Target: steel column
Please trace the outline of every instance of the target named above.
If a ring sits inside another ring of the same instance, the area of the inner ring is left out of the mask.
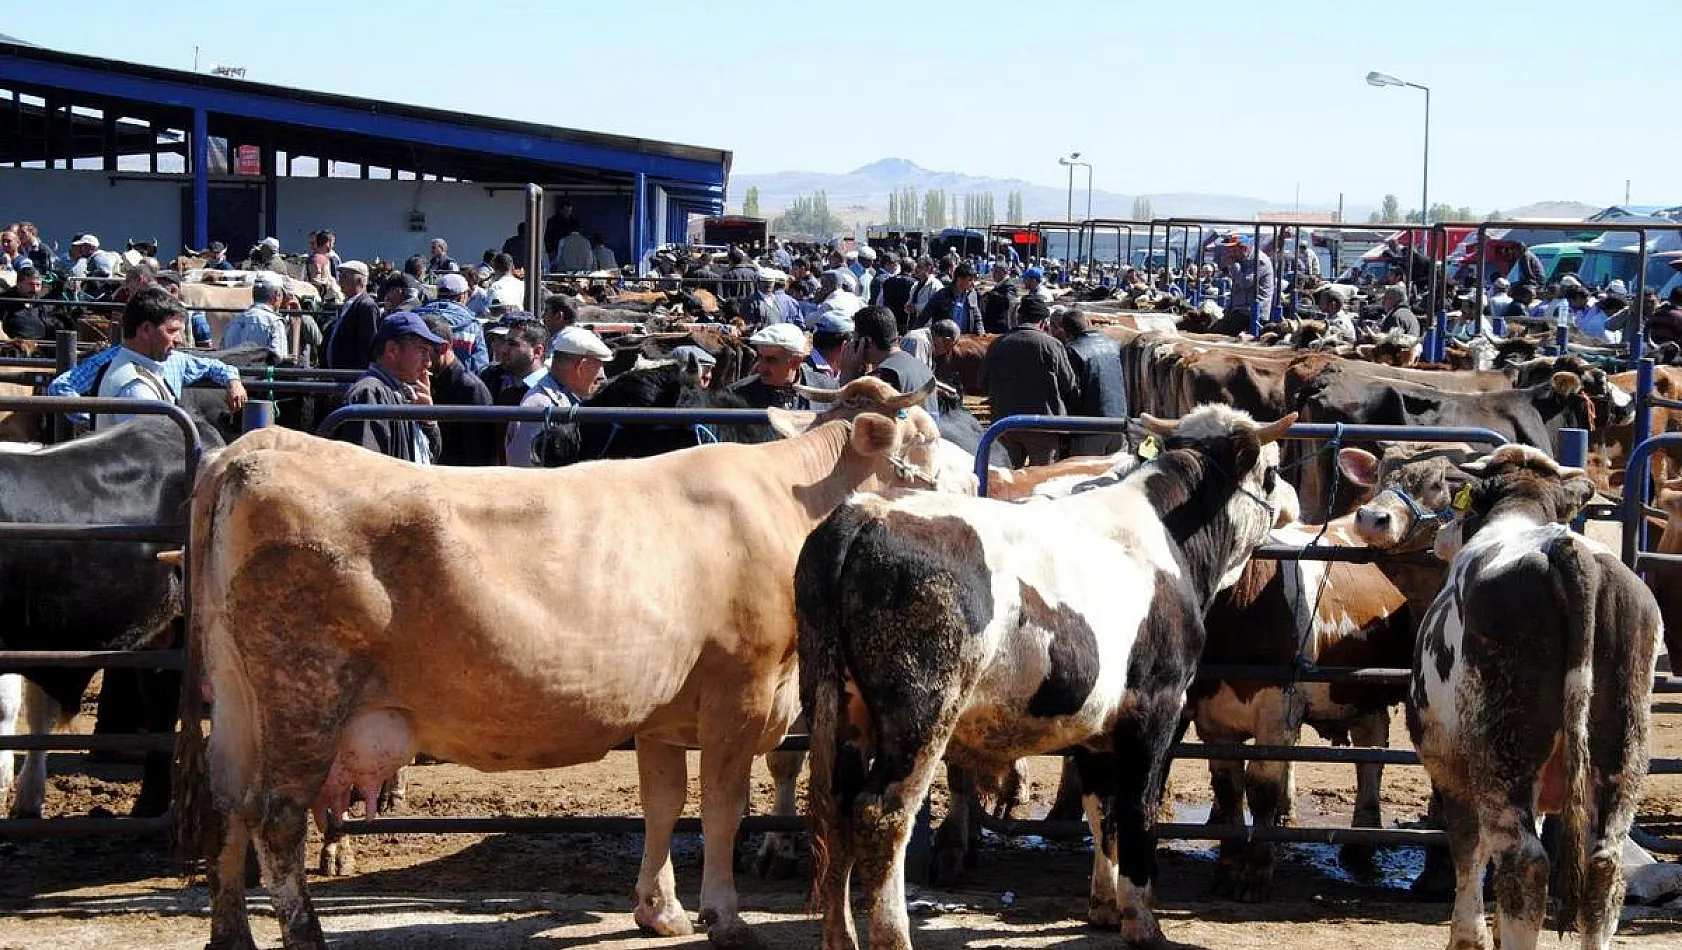
[[[193,220],[193,248],[202,249],[208,246],[209,208],[208,176],[209,168],[208,116],[204,109],[196,107],[193,111],[192,146],[192,197],[194,209]]]
[[[643,262],[648,251],[647,228],[647,175],[639,171],[635,176],[632,200],[632,251],[636,273],[645,274]]]

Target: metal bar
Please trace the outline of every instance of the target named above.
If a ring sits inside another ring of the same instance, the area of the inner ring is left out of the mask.
[[[247,386],[248,390],[287,395],[335,395],[343,393],[353,384],[349,382],[310,380],[254,380],[246,381],[241,379]]]
[[[0,735],[0,750],[63,752],[154,752],[169,751],[174,748],[175,740],[173,733],[163,734],[104,735],[55,734],[51,735]]]
[[[145,836],[170,832],[173,819],[168,813],[161,816],[141,818],[97,817],[69,817],[46,819],[12,819],[0,821],[0,838],[62,838],[123,835],[132,836]]]
[[[1336,545],[1305,545],[1263,544],[1251,553],[1252,559],[1267,560],[1300,560],[1357,563],[1371,563],[1385,560],[1390,557],[1390,553],[1381,549],[1353,547]]]
[[[1644,506],[1646,499],[1645,487],[1647,479],[1629,474],[1647,472],[1653,452],[1661,448],[1682,446],[1682,433],[1663,433],[1634,443],[1626,467],[1626,475],[1623,487],[1623,505],[1622,560],[1633,569],[1642,546],[1640,537],[1645,527]],[[1638,410],[1636,417],[1638,423],[1646,414]]]
[[[77,339],[77,330],[59,330],[56,335],[55,357],[53,365],[58,375],[69,373],[78,362]],[[54,443],[61,443],[73,437],[74,431],[69,420],[61,415],[54,417],[52,431],[52,439]]]
[[[72,413],[71,412],[142,414],[167,416],[182,430],[186,452],[186,473],[190,482],[195,475],[202,452],[202,446],[193,418],[179,406],[161,401],[103,397],[9,396],[2,396],[0,400],[0,411]]]
[[[33,523],[0,523],[0,541],[100,541],[169,544],[182,544],[187,536],[186,525],[158,525],[94,523],[90,524],[49,522]]]
[[[558,422],[643,424],[664,425],[710,424],[760,425],[769,423],[769,415],[765,410],[742,409],[719,410],[653,409],[581,407],[560,411],[534,407],[389,405],[355,405],[342,407],[330,413],[318,429],[319,434],[328,434],[347,421],[359,419],[393,419],[449,421],[504,421],[519,422],[552,420]]]
[[[1175,759],[1205,760],[1281,761],[1319,763],[1380,764],[1385,765],[1418,765],[1420,760],[1413,750],[1366,747],[1274,746],[1248,745],[1215,745],[1199,743],[1183,743],[1174,747],[1171,754]]]
[[[1326,667],[1306,666],[1300,670],[1286,665],[1201,664],[1197,673],[1198,680],[1255,681],[1283,684],[1294,682],[1311,683],[1381,685],[1400,685],[1409,683],[1412,670],[1400,668]]]
[[[1447,843],[1446,833],[1439,831],[1404,829],[1303,827],[1254,827],[1243,825],[1217,825],[1167,822],[1155,824],[1153,832],[1157,839],[1214,841],[1233,839],[1277,842],[1281,843],[1366,844],[1381,846],[1433,846]],[[1015,820],[982,815],[982,827],[1008,837],[1032,835],[1049,838],[1080,839],[1090,836],[1089,826],[1083,821]]]
[[[56,651],[0,650],[0,673],[15,673],[38,669],[94,668],[99,669],[129,668],[134,669],[178,670],[185,669],[185,651],[180,649],[164,650]]]
[[[541,313],[542,298],[546,294],[541,279],[535,276],[543,271],[543,227],[544,189],[535,183],[527,183],[525,191],[525,215],[527,227],[525,250],[526,259],[525,268],[528,278],[524,283],[525,293],[524,308],[529,313],[536,314]]]

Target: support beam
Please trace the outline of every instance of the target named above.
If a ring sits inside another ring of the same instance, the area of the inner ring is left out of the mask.
[[[638,172],[635,177],[632,205],[633,220],[631,229],[633,266],[638,277],[643,275],[643,261],[648,249],[647,218],[647,197],[648,185],[646,173]]]
[[[262,206],[263,229],[259,237],[266,235],[278,235],[277,214],[278,182],[279,166],[274,134],[272,128],[265,130],[261,151],[261,168],[264,180]],[[288,174],[290,174],[290,155],[288,161]]]
[[[193,126],[191,136],[193,215],[193,249],[202,249],[208,246],[209,206],[209,142],[207,113],[202,109],[194,109],[193,114]]]
[[[118,116],[112,103],[107,102],[102,105],[102,171],[116,171],[118,166],[119,145]]]

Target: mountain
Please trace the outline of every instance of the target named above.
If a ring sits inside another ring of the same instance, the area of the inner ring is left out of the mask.
[[[742,197],[750,187],[758,188],[761,214],[772,218],[799,197],[823,189],[831,211],[851,226],[886,222],[890,192],[914,186],[920,194],[934,189],[948,192],[948,223],[961,224],[962,196],[973,193],[992,193],[996,212],[1002,217],[1010,192],[1021,192],[1027,220],[1064,220],[1069,213],[1068,189],[1038,185],[1024,180],[981,177],[956,172],[928,170],[905,158],[887,157],[842,174],[798,171],[732,175],[728,206],[732,213],[740,211]],[[1305,205],[1301,208],[1244,196],[1194,193],[1145,194],[1156,217],[1173,215],[1251,220],[1256,212],[1335,211],[1335,207]],[[1131,218],[1135,196],[1095,190],[1091,196],[1091,217]],[[1086,193],[1081,176],[1078,172],[1073,198],[1075,219],[1088,218]],[[1372,206],[1346,206],[1345,220],[1364,221]]]
[[[1502,210],[1503,217],[1517,219],[1567,221],[1582,220],[1602,210],[1600,206],[1585,204],[1581,202],[1558,200],[1538,202],[1515,208]]]

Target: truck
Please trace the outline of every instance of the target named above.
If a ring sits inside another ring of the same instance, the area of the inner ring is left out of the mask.
[[[702,244],[719,246],[734,245],[744,247],[765,245],[768,237],[768,221],[763,218],[734,215],[732,216],[708,217],[702,221]]]

